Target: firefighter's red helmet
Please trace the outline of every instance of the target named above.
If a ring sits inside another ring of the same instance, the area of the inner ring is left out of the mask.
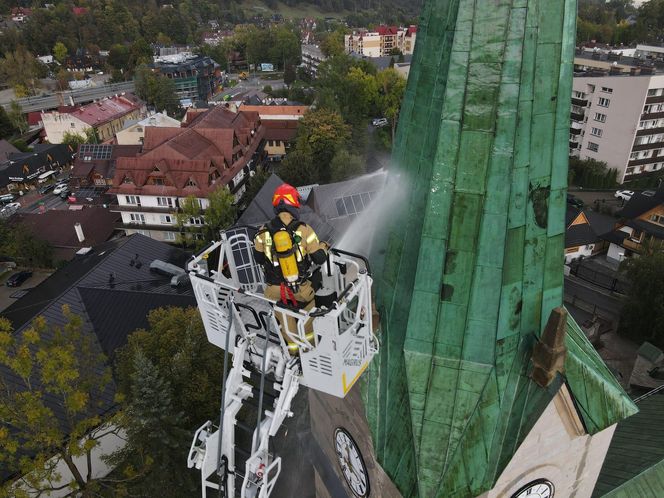
[[[275,191],[273,196],[272,203],[275,208],[280,206],[282,204],[296,208],[300,208],[300,195],[296,188],[288,184],[284,183],[278,187]]]

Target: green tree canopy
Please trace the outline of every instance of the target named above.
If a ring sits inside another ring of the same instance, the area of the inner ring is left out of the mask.
[[[30,95],[34,94],[39,83],[38,78],[43,75],[44,71],[43,65],[24,47],[19,47],[12,52],[7,53],[4,58],[0,59],[0,78],[6,82],[16,90],[17,96],[25,91]]]
[[[104,433],[100,416],[111,388],[111,373],[93,335],[82,330],[83,318],[72,313],[66,305],[62,307],[65,325],[58,327],[49,325],[43,317],[36,318],[29,327],[18,333],[13,333],[9,321],[0,317],[0,365],[12,374],[11,383],[6,375],[0,376],[0,463],[5,468],[23,475],[23,483],[34,490],[44,493],[49,490],[69,488],[73,492],[80,492],[82,497],[92,497],[100,488],[101,481],[93,478],[90,466],[90,455]],[[74,477],[66,482],[55,468],[57,455]],[[20,492],[12,489],[12,483],[6,483],[1,489],[5,496],[21,496]],[[82,457],[85,464],[73,462],[78,457]]]
[[[631,282],[631,288],[621,314],[619,329],[621,334],[637,342],[649,341],[659,347],[664,349],[664,255],[661,251],[661,243],[656,247],[650,247],[647,254],[625,260],[622,269]]]
[[[54,46],[52,51],[54,57],[59,63],[63,63],[68,53],[68,50],[66,45],[59,40]]]
[[[143,65],[137,68],[135,76],[135,87],[137,95],[160,112],[165,110],[170,116],[177,116],[181,111],[179,101],[175,89],[175,84],[171,79],[154,72],[148,66]]]

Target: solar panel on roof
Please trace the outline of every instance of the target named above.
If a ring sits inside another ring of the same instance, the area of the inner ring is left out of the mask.
[[[84,144],[80,146],[80,150],[79,155],[83,157],[88,157],[92,159],[110,159],[112,152],[112,145],[100,144]]]
[[[367,207],[376,194],[376,191],[360,193],[335,199],[336,208],[339,216],[352,216],[358,214],[367,208]]]

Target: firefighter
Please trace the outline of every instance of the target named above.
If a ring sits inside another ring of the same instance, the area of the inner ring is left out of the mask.
[[[314,230],[307,224],[299,220],[300,196],[297,190],[289,184],[283,184],[275,190],[272,201],[276,216],[267,225],[262,227],[254,238],[254,256],[256,261],[264,266],[266,282],[265,296],[269,299],[277,301],[288,308],[309,310],[313,307],[316,288],[316,277],[313,273],[313,265],[323,264],[327,259],[328,244],[319,240]],[[276,311],[276,316],[291,353],[297,353],[297,347],[285,332],[285,325],[291,334],[297,334],[296,319],[289,317],[284,321],[283,313]]]

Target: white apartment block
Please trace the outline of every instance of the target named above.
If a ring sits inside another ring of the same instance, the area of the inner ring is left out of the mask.
[[[664,166],[664,75],[610,75],[597,77],[575,77],[573,83],[570,136],[570,154],[583,159],[593,159],[606,162],[609,167],[617,169],[619,184],[646,174],[662,170]]]
[[[367,57],[380,57],[392,55],[393,50],[396,49],[405,55],[413,53],[415,45],[417,28],[416,26],[403,27],[387,26],[379,26],[375,31],[361,30],[354,31],[353,33],[345,35],[344,40],[346,53],[355,53]]]

